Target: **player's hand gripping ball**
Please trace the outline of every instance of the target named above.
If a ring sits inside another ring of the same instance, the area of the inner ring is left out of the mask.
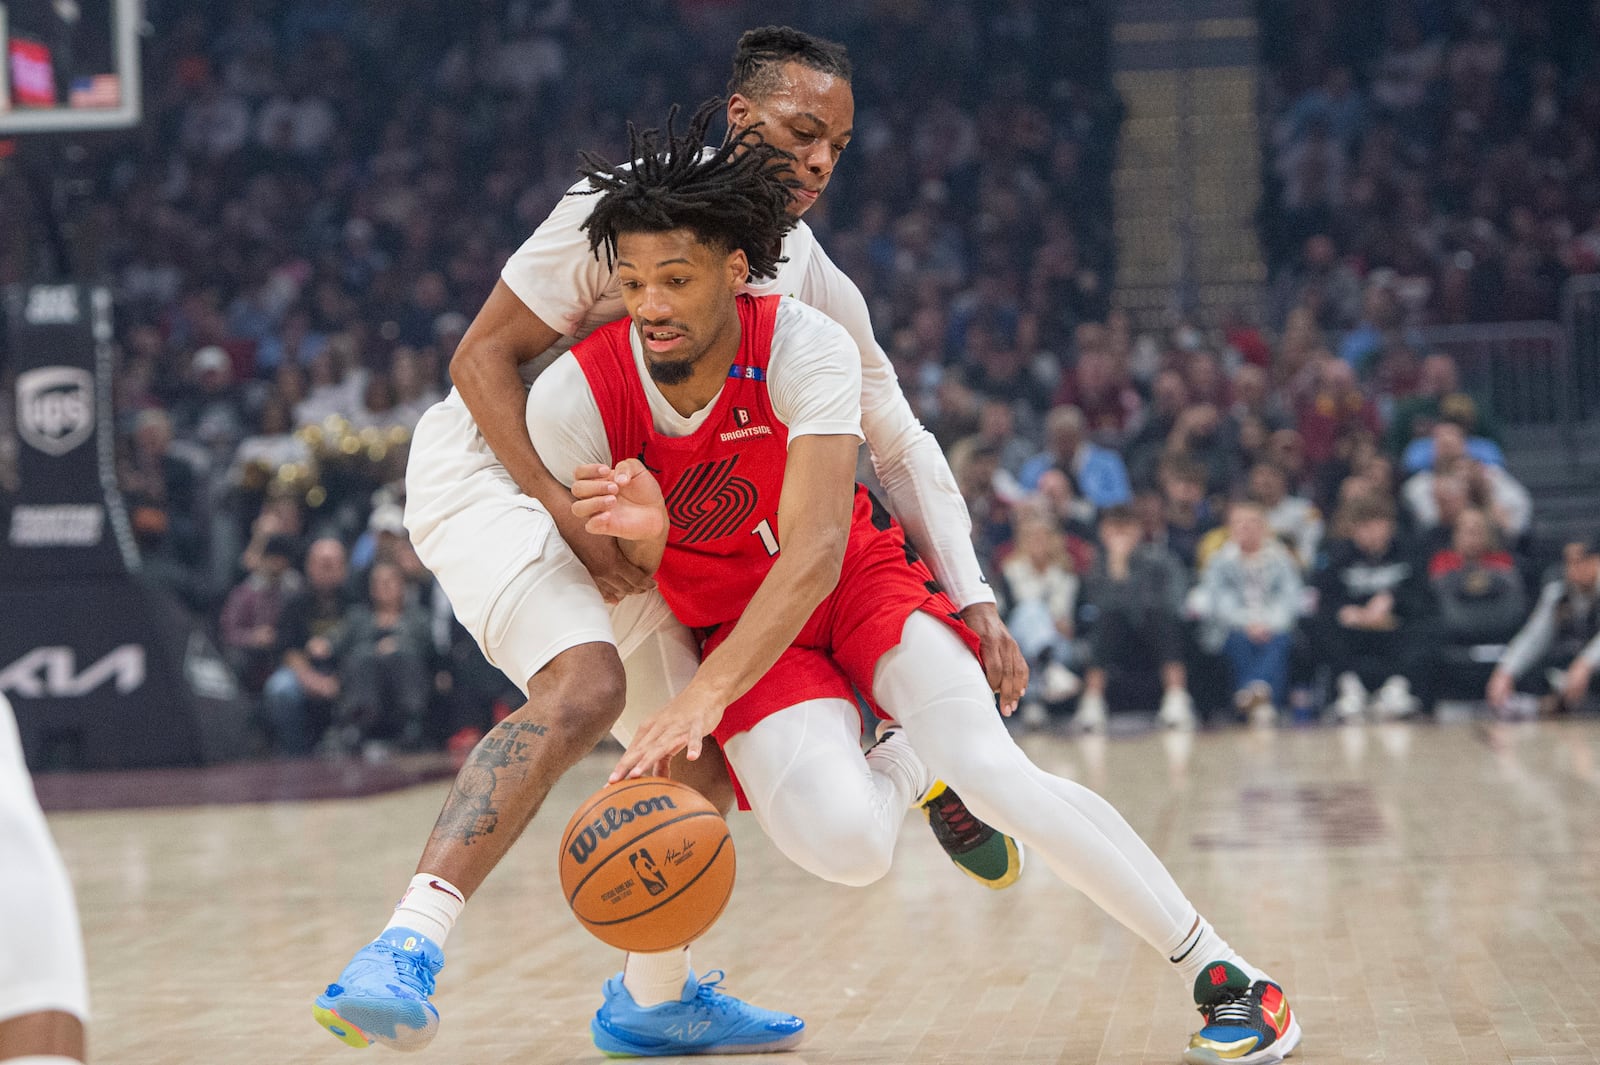
[[[731,895],[735,874],[735,853],[726,822],[706,799],[689,787],[661,777],[643,777],[609,784],[582,803],[563,833],[559,858],[562,889],[577,919],[604,943],[629,952],[661,952],[681,947],[702,935],[719,917]]]

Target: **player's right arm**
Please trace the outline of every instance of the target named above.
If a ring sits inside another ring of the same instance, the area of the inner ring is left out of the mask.
[[[571,513],[571,495],[550,472],[535,449],[527,425],[526,393],[518,367],[547,352],[564,335],[557,324],[575,332],[602,295],[607,272],[594,258],[579,227],[592,205],[587,197],[568,195],[507,263],[496,286],[463,337],[449,365],[452,381],[489,447],[523,493],[539,500],[553,517],[561,533],[609,601],[650,588],[649,577],[627,561],[613,538],[590,535]]]

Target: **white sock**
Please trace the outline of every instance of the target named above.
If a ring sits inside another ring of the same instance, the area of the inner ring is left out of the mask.
[[[623,983],[636,1004],[642,1008],[681,1000],[684,986],[691,974],[688,947],[676,950],[657,953],[629,953],[625,960]]]
[[[442,948],[448,935],[459,917],[465,904],[465,894],[449,882],[431,874],[420,873],[413,877],[384,930],[402,926],[420,933]]]
[[[894,725],[894,735],[889,735],[866,752],[865,758],[870,771],[889,780],[900,795],[902,808],[912,806],[932,787],[932,775],[912,746],[902,727]]]
[[[1267,978],[1265,973],[1251,965],[1217,934],[1210,924],[1202,917],[1197,917],[1196,923],[1177,947],[1169,953],[1168,959],[1184,982],[1186,989],[1191,989],[1196,978],[1203,969],[1218,961],[1230,962],[1242,970],[1253,981]]]
[[[52,1055],[34,1055],[18,1058],[5,1058],[5,1065],[81,1065],[80,1059],[71,1057]]]

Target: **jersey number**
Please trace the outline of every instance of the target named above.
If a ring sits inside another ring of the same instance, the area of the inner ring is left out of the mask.
[[[779,552],[779,544],[768,520],[763,519],[751,533],[759,537],[769,557],[774,556]]]

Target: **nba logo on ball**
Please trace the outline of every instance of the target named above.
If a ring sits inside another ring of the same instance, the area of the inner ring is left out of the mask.
[[[562,889],[577,919],[602,941],[626,951],[661,952],[683,946],[704,933],[717,919],[730,897],[735,874],[734,850],[725,820],[707,800],[692,789],[667,779],[646,777],[606,786],[579,806],[563,834],[559,855]]]

